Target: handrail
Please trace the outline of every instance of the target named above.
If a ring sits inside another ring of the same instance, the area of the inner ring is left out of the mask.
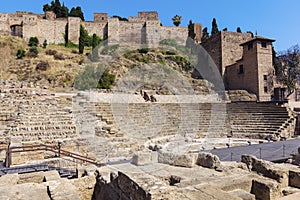
[[[58,154],[58,156],[62,155],[73,158],[74,159],[82,161],[93,164],[99,167],[104,166],[104,164],[100,163],[99,163],[93,159],[86,156],[83,156],[79,154],[74,153],[64,150],[60,149],[60,145],[56,146],[52,146],[43,144],[38,144],[40,145],[29,145],[17,147],[9,147],[8,149],[4,149],[2,150],[7,150],[6,153],[7,159],[6,157],[6,162],[10,159],[8,159],[12,153],[24,152],[35,151],[50,151],[54,153]],[[9,168],[9,163],[8,166]]]

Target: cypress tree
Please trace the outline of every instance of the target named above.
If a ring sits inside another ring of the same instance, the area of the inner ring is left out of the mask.
[[[217,19],[213,18],[212,25],[211,35],[213,35],[219,32],[216,20]]]
[[[86,42],[85,34],[85,30],[83,26],[81,24],[80,26],[80,30],[79,45],[79,53],[82,54],[83,54],[84,50],[85,40]]]

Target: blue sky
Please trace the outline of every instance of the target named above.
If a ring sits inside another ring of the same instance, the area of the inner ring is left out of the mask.
[[[163,25],[172,25],[171,18],[176,14],[181,15],[183,19],[181,26],[187,26],[190,19],[194,22],[202,23],[204,27],[208,27],[209,33],[211,29],[211,22],[214,17],[217,19],[217,23],[220,30],[227,27],[229,31],[235,31],[239,25],[243,32],[250,31],[259,35],[271,38],[277,40],[274,44],[276,51],[280,51],[285,50],[293,45],[300,43],[300,0],[253,0],[249,1],[233,0],[216,0],[212,1],[190,0],[104,0],[60,0],[68,7],[81,6],[83,10],[86,20],[93,21],[93,12],[107,12],[110,16],[117,15],[124,17],[132,16],[136,16],[138,11],[158,11],[160,19]],[[49,0],[27,0],[19,1],[13,0],[9,1],[0,0],[2,6],[0,12],[30,11],[36,13],[43,13],[42,8],[44,4],[52,2]]]

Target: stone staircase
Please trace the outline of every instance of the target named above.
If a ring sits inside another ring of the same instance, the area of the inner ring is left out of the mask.
[[[0,91],[1,99],[0,104],[1,108],[0,117],[0,134],[1,142],[6,148],[10,139],[14,137],[19,138],[19,141],[43,141],[61,139],[68,139],[76,137],[75,125],[72,118],[71,100],[67,97],[57,97],[53,94],[39,89],[35,89],[19,87],[15,87],[12,85],[0,85]]]
[[[18,105],[18,114],[11,125],[9,133],[11,137],[17,136],[22,137],[22,141],[54,140],[59,139],[68,139],[76,137],[76,128],[73,122],[72,117],[72,111],[70,107],[70,103],[67,99],[53,97],[45,96],[46,97],[33,100],[22,102]]]
[[[284,137],[288,135],[290,136],[294,134],[289,131],[293,131],[291,127],[294,126],[295,120],[295,116],[288,111],[286,107],[277,105],[274,103],[267,103],[245,102],[237,102],[233,103],[229,103],[227,107],[229,120],[231,124],[231,136],[236,137],[258,139],[280,139],[277,137]]]

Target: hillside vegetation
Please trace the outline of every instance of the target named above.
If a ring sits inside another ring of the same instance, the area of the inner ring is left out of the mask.
[[[144,48],[126,51],[114,59],[105,69],[105,77],[97,76],[92,81],[91,73],[86,71],[89,64],[86,54],[91,52],[91,48],[86,48],[84,54],[78,54],[78,49],[76,46],[72,48],[67,48],[62,45],[49,44],[46,48],[43,48],[41,43],[38,47],[39,52],[35,58],[28,54],[30,48],[27,42],[20,38],[9,36],[0,36],[0,61],[1,79],[16,81],[20,81],[31,82],[39,85],[62,90],[68,90],[73,89],[75,80],[86,85],[82,88],[78,87],[75,89],[89,89],[88,85],[90,81],[96,83],[99,89],[111,89],[121,80],[123,76],[131,72],[134,68],[143,66],[146,64],[151,64],[155,63],[162,67],[167,66],[167,68],[177,71],[182,77],[189,82],[198,93],[209,93],[210,89],[213,86],[204,80],[190,78],[194,70],[186,56],[182,56],[175,51],[166,50],[158,48],[154,49]],[[168,94],[173,93],[165,89],[159,84],[144,84],[142,89],[149,89],[159,91],[158,93]],[[21,59],[17,59],[16,53],[20,49],[26,51],[25,56]],[[111,49],[104,49],[99,53],[103,56],[109,56]],[[160,77],[159,70],[153,74],[160,82],[167,77]],[[134,81],[135,77],[131,77],[129,82]],[[98,63],[101,65],[101,57]]]

